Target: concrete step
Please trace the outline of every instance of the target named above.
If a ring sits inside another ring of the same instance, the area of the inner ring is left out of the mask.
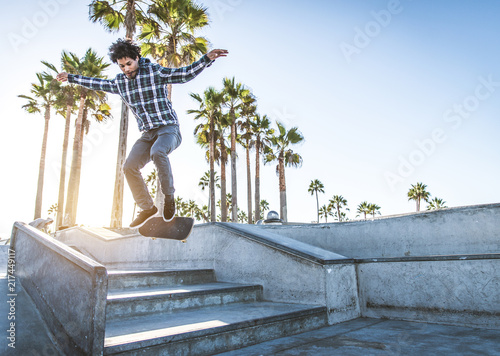
[[[181,309],[186,309],[217,305],[224,305],[232,303],[249,302],[254,302],[262,299],[262,287],[257,285],[246,285],[220,282],[214,283],[173,286],[158,286],[146,288],[121,289],[108,291],[106,314],[107,319],[113,319],[125,316],[135,316],[151,314],[161,312],[169,312]]]
[[[230,304],[166,313],[161,313],[110,320],[106,323],[105,346],[104,355],[118,354],[125,355],[151,354],[158,355],[209,355],[251,345],[273,339],[316,329],[327,325],[327,315],[325,307],[284,303],[260,302]]]
[[[203,269],[199,270],[108,270],[108,290],[135,288],[162,286],[185,285],[204,283],[210,283],[215,282],[215,274],[213,270],[209,269]]]

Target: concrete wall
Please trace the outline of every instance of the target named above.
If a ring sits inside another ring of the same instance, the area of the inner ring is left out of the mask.
[[[91,255],[109,268],[206,268],[215,269],[219,281],[257,283],[264,286],[264,298],[271,300],[324,305],[328,307],[330,324],[361,316],[436,322],[492,328],[500,328],[500,252],[500,204],[494,204],[407,215],[371,221],[315,225],[257,226],[238,224],[216,224],[196,225],[186,244],[175,241],[145,238],[131,232],[114,233],[110,230],[73,228],[60,233],[58,239]]]
[[[293,238],[351,258],[366,258],[439,255],[500,253],[500,204],[489,204],[439,210],[371,220],[323,224],[292,225],[276,226],[264,226],[259,228]]]
[[[52,332],[60,348],[68,355],[97,355],[102,354],[104,345],[105,311],[107,291],[107,273],[104,267],[31,226],[16,221],[13,228],[11,243],[11,247],[15,252],[15,273],[16,281],[20,282],[35,304],[47,325]]]
[[[488,259],[462,259],[458,255],[455,259],[435,257],[426,261],[399,260],[357,264],[357,273],[361,311],[362,316],[368,317],[411,320],[500,329],[500,257]]]
[[[176,241],[160,239],[155,240],[126,232],[122,235],[109,230],[74,228],[60,232],[57,238],[67,244],[90,254],[108,268],[205,268],[214,269],[218,280],[228,282],[261,284],[264,289],[264,296],[266,300],[291,302],[327,306],[329,313],[329,322],[333,324],[360,316],[358,301],[355,268],[351,260],[337,254],[278,235],[267,232],[257,233],[253,227],[237,224],[208,224],[195,227],[186,244]]]

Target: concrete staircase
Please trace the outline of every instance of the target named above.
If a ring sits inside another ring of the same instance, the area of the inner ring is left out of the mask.
[[[263,300],[263,288],[258,285],[252,285],[217,282],[213,270],[124,271],[112,270],[108,272],[108,293],[106,309],[106,319],[104,355],[134,355],[138,354],[163,355],[209,355],[239,348],[277,338],[312,330],[327,325],[327,312],[325,307],[307,305],[271,302]]]

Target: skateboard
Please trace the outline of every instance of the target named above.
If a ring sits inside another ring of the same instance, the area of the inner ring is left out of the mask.
[[[142,236],[156,238],[171,239],[185,242],[185,241],[192,231],[194,223],[194,219],[190,217],[174,217],[172,221],[168,222],[164,222],[163,217],[153,217],[146,222],[143,226],[139,228],[139,232]]]

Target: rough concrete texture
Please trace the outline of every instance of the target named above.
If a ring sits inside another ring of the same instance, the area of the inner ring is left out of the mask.
[[[444,322],[454,324],[500,329],[500,259],[482,260],[420,261],[358,264],[357,271],[361,307],[363,316],[370,317],[413,320],[419,320],[431,322]]]
[[[56,340],[60,347],[67,353],[74,354],[98,354],[102,352],[104,341],[103,332],[105,325],[105,311],[107,287],[107,277],[105,267],[76,252],[42,232],[22,223],[15,223],[12,234],[11,249],[15,251],[16,277],[17,283],[20,282],[35,304],[48,326],[53,332]]]
[[[359,318],[354,320],[289,337],[278,339],[241,349],[218,354],[222,356],[307,356],[311,355],[318,356],[345,355],[359,356],[374,355],[483,355],[500,356],[500,331],[496,330],[478,329],[463,327],[410,322]]]
[[[272,226],[262,225],[258,228],[296,239],[303,242],[352,258],[367,258],[467,254],[477,254],[496,253],[500,252],[500,204],[489,204],[415,213],[398,216],[339,223]]]

